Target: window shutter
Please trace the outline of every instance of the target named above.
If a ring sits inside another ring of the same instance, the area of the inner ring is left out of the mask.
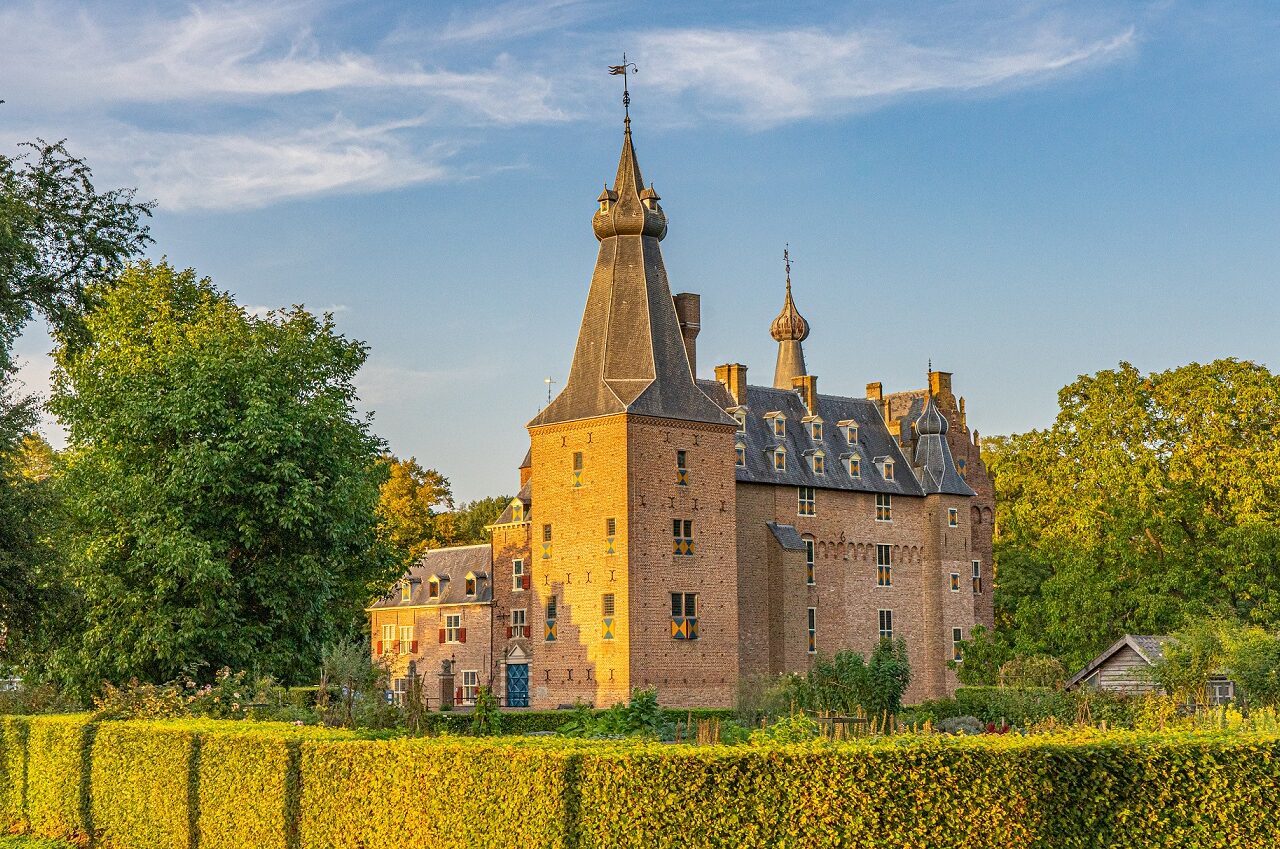
[[[508,639],[511,639],[513,635],[513,627],[508,625],[506,630],[507,634],[506,635]]]
[[[527,574],[521,576],[521,584],[523,590],[529,590],[531,583],[531,576]]]
[[[463,694],[463,687],[455,687],[455,704],[459,704],[462,702]]]
[[[377,641],[376,653],[380,656],[383,652],[383,644],[381,640]]]
[[[439,642],[442,644],[446,642],[446,629],[440,627],[439,632]]]
[[[465,627],[458,629],[458,640],[461,644],[466,642],[466,631]]]
[[[417,653],[419,649],[418,648],[418,642],[419,641],[415,640],[411,642],[411,653]]]

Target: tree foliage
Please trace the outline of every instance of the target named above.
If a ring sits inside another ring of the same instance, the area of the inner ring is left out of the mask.
[[[1052,653],[1074,670],[1124,633],[1166,634],[1196,616],[1217,612],[1273,628],[1280,624],[1280,379],[1258,364],[1226,359],[1145,375],[1129,364],[1078,379],[1059,393],[1060,412],[1051,428],[983,443],[997,490],[999,523],[996,542],[998,624],[1019,653]]]
[[[58,544],[70,579],[81,599],[80,634],[51,657],[53,673],[82,692],[92,692],[102,680],[169,680],[185,669],[241,668],[287,680],[312,680],[320,661],[318,648],[359,618],[364,601],[384,588],[398,567],[376,540],[378,488],[385,470],[376,465],[380,444],[354,410],[353,378],[366,357],[366,347],[336,334],[331,316],[317,317],[298,307],[256,319],[195,272],[146,262],[127,268],[117,283],[90,291],[98,304],[85,318],[86,341],[78,346],[59,333],[51,408],[67,428],[69,442],[58,487],[65,516]]]
[[[442,545],[462,545],[483,543],[489,541],[489,534],[486,528],[497,520],[511,500],[511,496],[492,496],[465,503],[456,510],[442,517],[440,522]]]
[[[383,538],[398,551],[402,552],[406,561],[416,560],[429,548],[441,546],[444,531],[441,513],[453,509],[453,499],[449,482],[442,474],[434,469],[424,469],[414,457],[404,460],[385,454],[379,461],[387,469],[387,478],[381,485],[378,509]]]

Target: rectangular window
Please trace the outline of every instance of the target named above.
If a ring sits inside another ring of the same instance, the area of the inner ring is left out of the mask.
[[[820,452],[814,454],[812,461],[812,467],[815,475],[825,475],[825,456]]]
[[[858,426],[854,424],[850,424],[846,429],[846,434],[847,444],[851,446],[856,444],[858,441],[858,437],[859,433]]]
[[[428,593],[429,599],[438,599],[440,594],[440,583],[438,579],[433,577],[428,581]]]
[[[475,704],[479,685],[478,671],[472,670],[464,670],[462,674],[462,702],[465,704]]]
[[[821,421],[815,421],[817,420],[808,423],[809,434],[812,440],[816,442],[822,441],[823,437],[823,425]]]
[[[892,585],[892,575],[891,546],[888,544],[876,544],[877,570],[877,585],[883,587],[887,587]]]
[[[746,433],[746,412],[739,410],[734,412],[734,417],[737,423],[737,433]]]
[[[735,465],[740,468],[746,466],[746,450],[743,444],[740,443],[735,446]]]
[[[513,591],[523,591],[529,588],[529,576],[526,572],[524,559],[514,559],[512,562],[512,587]]]
[[[396,626],[393,624],[384,624],[382,627],[382,634],[383,650],[388,652],[392,650],[396,637]]]
[[[948,508],[948,525],[950,528],[954,528],[958,527],[958,508]]]
[[[808,636],[808,653],[813,654],[817,652],[816,633],[816,608],[810,606],[807,610]]]
[[[883,467],[883,476],[886,481],[890,481],[894,480],[894,462],[891,460],[885,460]]]
[[[601,600],[602,632],[602,639],[609,640],[614,639],[614,621],[616,605],[615,602],[615,595],[611,593],[602,594]]]
[[[852,478],[860,478],[860,458],[856,456],[849,458],[849,473]]]
[[[546,605],[546,619],[553,621],[557,619],[557,599],[554,595],[548,598]]]
[[[523,608],[511,609],[511,624],[513,628],[518,628],[522,630],[527,623],[527,609]]]
[[[773,453],[773,458],[775,471],[786,471],[786,457],[785,450],[779,446]]]
[[[676,484],[682,486],[688,484],[688,476],[687,453],[685,450],[676,450],[676,463],[677,471]]]
[[[584,457],[582,452],[573,452],[573,470],[576,472],[581,472],[584,467]]]
[[[773,428],[774,436],[778,438],[785,438],[785,417],[779,415],[774,417],[773,418]]]
[[[961,641],[962,641],[962,628],[952,628],[952,649],[953,661],[958,663],[963,661]]]
[[[681,556],[692,556],[694,552],[694,547],[692,527],[692,520],[673,519],[673,554]]]
[[[445,616],[445,642],[452,643],[460,642],[460,638],[462,630],[461,625],[461,614],[451,614]]]
[[[813,539],[804,539],[805,546],[807,570],[807,585],[815,585],[815,543]]]
[[[972,590],[974,594],[980,594],[982,591],[982,582],[981,565],[979,560],[972,560]]]
[[[401,603],[407,603],[411,601],[412,589],[412,584],[406,581],[401,588]]]
[[[475,596],[477,593],[477,580],[474,575],[468,574],[465,579],[465,594],[468,596]]]
[[[960,573],[950,573],[950,588],[952,592],[959,592],[960,588]]]
[[[892,522],[892,495],[880,493],[876,495],[875,506],[875,520],[878,522]]]
[[[698,638],[698,606],[696,593],[671,593],[672,625],[672,638],[678,640],[692,640]]]
[[[550,596],[546,603],[545,632],[545,640],[549,643],[557,640],[557,600],[555,596]]]
[[[879,617],[879,635],[881,639],[893,639],[893,610],[882,609],[878,611]]]
[[[611,537],[616,536],[616,520],[613,516],[606,519],[606,536]]]
[[[542,538],[544,543],[550,543],[552,540],[552,524],[544,524],[542,527]]]
[[[802,516],[812,516],[816,515],[816,495],[813,487],[801,486],[797,488],[798,504],[797,515]]]
[[[401,626],[399,629],[399,636],[400,642],[399,649],[400,653],[411,653],[414,649],[414,628],[411,624],[410,626]]]

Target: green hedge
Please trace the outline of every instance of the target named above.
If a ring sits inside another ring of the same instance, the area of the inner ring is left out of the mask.
[[[25,812],[27,732],[27,722],[25,718],[0,715],[0,834],[12,831],[25,830],[27,826]]]
[[[94,845],[116,849],[263,847],[268,849],[394,846],[664,847],[707,846],[764,847],[965,847],[969,849],[1040,849],[1044,847],[1264,847],[1280,845],[1280,818],[1266,815],[1280,795],[1280,735],[1182,733],[1155,735],[1085,730],[1051,736],[895,737],[830,744],[698,747],[646,743],[497,738],[370,741],[316,729],[229,722],[113,722],[92,726],[82,717],[34,717],[0,723],[3,764],[28,763],[27,811],[38,834],[95,838]],[[0,770],[0,799],[22,799],[21,770]]]
[[[89,750],[95,730],[87,715],[27,717],[27,758],[26,809],[28,826],[33,833],[46,837],[63,838],[87,833],[92,829],[91,810],[88,795],[90,784],[90,767]]]

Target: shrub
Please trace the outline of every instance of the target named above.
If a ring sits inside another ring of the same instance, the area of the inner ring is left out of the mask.
[[[0,834],[13,830],[21,830],[26,828],[25,814],[26,774],[25,766],[27,749],[28,723],[26,719],[0,715]]]
[[[1075,721],[1077,710],[1074,698],[1065,692],[1047,688],[972,687],[957,688],[954,698],[958,715],[972,715],[985,724],[1006,722],[1015,726],[1024,727],[1052,717],[1063,724],[1070,724]]]
[[[88,797],[88,748],[93,739],[94,730],[88,715],[31,717],[28,721],[28,755],[26,797],[29,828],[35,833],[45,837],[64,838],[88,833],[90,824]]]
[[[959,716],[945,719],[939,722],[936,726],[937,731],[948,734],[957,734],[974,735],[983,733],[985,729],[984,724],[974,716]]]
[[[475,705],[472,713],[471,732],[472,736],[487,736],[498,735],[502,733],[502,716],[497,699],[487,686],[480,686],[477,691]]]
[[[193,731],[181,725],[161,725],[145,722],[107,722],[98,726],[92,745],[92,826],[107,845],[153,849],[189,849],[195,817],[189,805],[199,753],[197,737]]]

